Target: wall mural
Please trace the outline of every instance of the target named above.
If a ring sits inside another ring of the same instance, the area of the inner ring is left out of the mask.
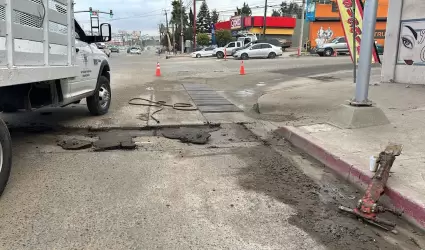
[[[398,53],[397,64],[408,65],[425,66],[425,19],[417,19],[413,20],[405,20],[401,21]]]
[[[323,44],[331,42],[333,38],[334,33],[329,26],[327,30],[322,29],[324,28],[322,26],[317,32],[317,37],[315,40],[316,43],[318,47],[322,46]]]

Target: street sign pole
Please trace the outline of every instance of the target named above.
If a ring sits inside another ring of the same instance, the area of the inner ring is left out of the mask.
[[[302,9],[301,26],[299,42],[298,52],[298,56],[301,56],[301,54],[303,46],[304,27],[305,23],[305,8],[306,8],[305,4],[305,0],[303,0],[302,5]]]

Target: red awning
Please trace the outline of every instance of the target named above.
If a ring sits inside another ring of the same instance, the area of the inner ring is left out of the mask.
[[[215,24],[216,31],[217,30],[230,30],[231,26],[231,25],[230,21],[226,21],[224,22],[219,22]]]
[[[266,20],[266,27],[281,28],[295,28],[296,24],[296,20],[295,18],[287,17],[267,17]],[[264,22],[263,23],[264,17],[256,16],[254,17],[253,18],[253,26],[256,27],[262,27]]]

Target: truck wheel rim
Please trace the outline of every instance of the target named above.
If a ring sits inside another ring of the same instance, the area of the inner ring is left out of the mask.
[[[108,90],[103,86],[101,86],[101,88],[99,90],[99,102],[101,107],[104,108],[108,105],[110,98],[110,94]]]
[[[1,142],[0,143],[0,172],[1,172],[3,165],[3,148]]]

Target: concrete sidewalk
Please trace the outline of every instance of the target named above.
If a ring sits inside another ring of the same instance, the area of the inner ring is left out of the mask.
[[[389,125],[352,130],[348,129],[340,129],[326,124],[332,111],[354,94],[354,84],[349,80],[334,79],[330,81],[301,78],[288,83],[281,90],[274,89],[262,96],[258,101],[258,108],[261,114],[271,114],[292,117],[287,121],[279,124],[280,128],[278,132],[292,143],[337,172],[351,182],[364,188],[369,182],[373,174],[369,170],[369,159],[372,155],[376,156],[390,142],[403,144],[404,148],[401,156],[397,158],[392,169],[393,173],[389,180],[386,194],[395,206],[405,211],[406,218],[425,229],[425,157],[423,153],[425,149],[425,132],[423,128],[425,121],[425,86],[409,86],[397,84],[382,84],[371,86],[370,91],[370,98],[385,112],[391,123]]]

